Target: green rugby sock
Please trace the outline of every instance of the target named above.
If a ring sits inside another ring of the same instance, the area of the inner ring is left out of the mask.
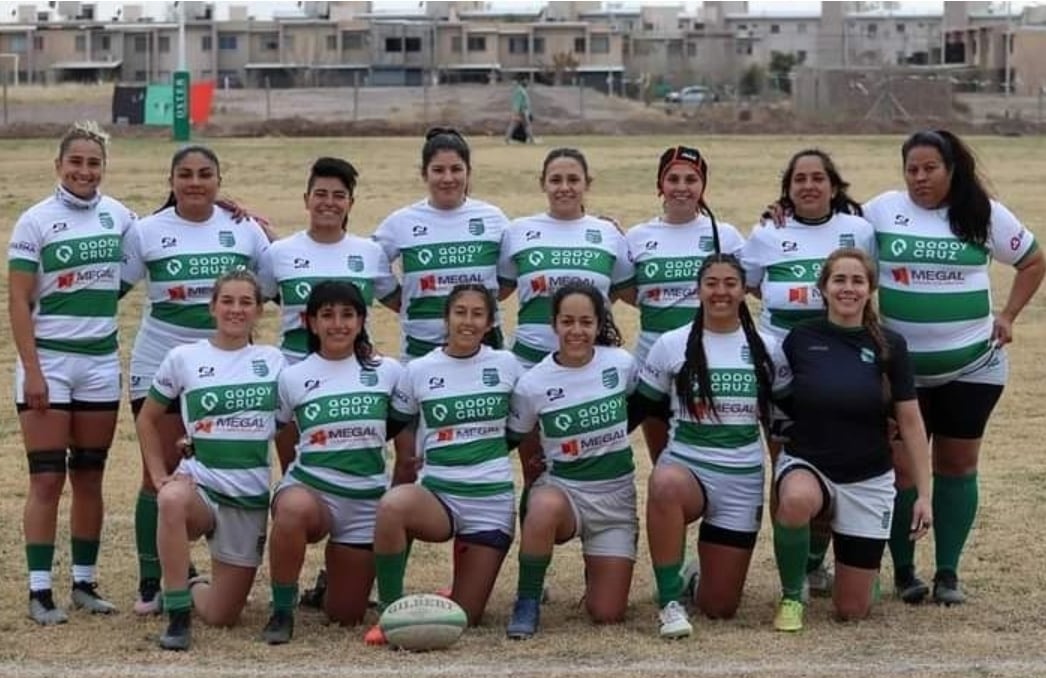
[[[51,589],[52,569],[55,547],[53,543],[26,543],[25,548],[29,577],[30,591]]]
[[[192,598],[189,589],[182,589],[180,590],[165,591],[162,593],[163,607],[166,612],[171,613],[190,610],[192,606]]]
[[[281,584],[274,582],[271,585],[272,599],[272,607],[273,611],[292,612],[296,606],[298,601],[299,586],[297,581],[289,584]]]
[[[407,550],[391,554],[381,554],[375,553],[374,557],[379,596],[379,605],[382,610],[403,596],[403,582],[407,561]]]
[[[780,524],[775,521],[773,525],[774,539],[774,550],[782,588],[782,597],[801,602],[803,584],[805,579],[810,540],[810,528],[808,524],[800,527],[787,527]]]
[[[911,526],[914,504],[917,498],[917,489],[913,487],[898,490],[895,498],[889,545],[895,572],[912,567],[914,562],[915,545],[911,538]]]
[[[978,506],[978,498],[977,473],[958,477],[952,476],[934,475],[932,504],[933,508],[937,572],[946,571],[957,572],[961,554],[975,518]]]
[[[161,572],[156,541],[158,517],[158,507],[156,494],[140,491],[138,495],[135,507],[135,537],[138,557],[139,573],[139,580],[150,579],[160,579]]]
[[[662,566],[654,565],[653,570],[658,592],[658,605],[662,608],[671,602],[678,601],[682,594],[684,583],[680,573],[682,562],[677,562]]]
[[[831,540],[831,532],[811,531],[808,556],[806,566],[806,573],[815,571],[823,565]]]
[[[517,599],[525,599],[540,600],[543,592],[546,573],[552,557],[548,555],[532,555],[520,553],[518,557],[519,563],[519,571],[517,589]]]

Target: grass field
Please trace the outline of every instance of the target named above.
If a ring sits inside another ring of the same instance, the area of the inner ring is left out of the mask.
[[[735,621],[696,620],[694,637],[669,645],[657,639],[649,560],[642,537],[627,623],[620,627],[592,628],[578,605],[582,583],[578,545],[557,549],[549,577],[553,602],[544,609],[542,634],[529,643],[507,642],[503,630],[515,591],[515,550],[507,560],[482,627],[469,632],[454,648],[437,655],[410,655],[362,646],[362,630],[326,626],[318,613],[301,612],[293,644],[272,649],[256,640],[268,613],[268,575],[263,566],[241,626],[225,631],[196,626],[194,651],[176,657],[154,648],[162,620],[135,618],[130,611],[137,579],[132,510],[139,477],[139,453],[128,410],[123,411],[106,481],[107,515],[100,564],[101,587],[123,610],[116,618],[93,618],[74,612],[67,626],[40,629],[25,618],[26,575],[20,519],[26,491],[26,467],[8,378],[0,392],[0,655],[0,676],[201,676],[512,675],[645,676],[966,676],[1046,675],[1046,472],[1041,459],[1046,427],[1046,295],[1039,294],[1020,318],[1011,352],[1011,379],[985,439],[981,470],[981,510],[961,568],[970,603],[962,608],[907,607],[889,598],[891,571],[885,566],[884,599],[867,622],[844,626],[831,621],[829,601],[817,600],[808,609],[806,631],[793,637],[773,633],[771,623],[778,588],[767,519],[754,556],[744,602]],[[595,180],[588,209],[632,225],[656,213],[656,158],[665,146],[682,141],[699,144],[710,162],[708,199],[719,217],[747,232],[755,217],[776,194],[781,170],[792,152],[815,144],[832,152],[859,200],[900,184],[899,138],[720,137],[694,140],[641,137],[556,138],[555,145],[575,145],[587,153]],[[418,141],[400,139],[255,139],[219,141],[213,145],[223,161],[224,192],[271,218],[284,235],[302,227],[305,216],[301,199],[309,163],[319,154],[343,155],[362,172],[350,229],[367,235],[390,210],[421,198]],[[972,139],[997,194],[1041,239],[1046,238],[1046,139]],[[497,139],[475,143],[473,194],[497,204],[512,217],[544,209],[536,178],[546,147],[505,147]],[[114,146],[104,190],[143,214],[163,202],[172,143],[124,140]],[[6,242],[16,215],[52,190],[54,143],[35,141],[0,143],[5,179],[0,186],[0,239]],[[449,547],[417,546],[408,571],[408,591],[429,591],[449,581]],[[67,502],[63,502],[55,564],[57,601],[68,603],[69,564]],[[140,318],[140,295],[136,292],[121,307],[122,344],[127,351]],[[380,348],[398,355],[396,319],[379,310],[374,324]],[[618,305],[617,318],[631,344],[637,329],[637,313]],[[642,499],[649,466],[640,435],[634,436]],[[999,266],[993,273],[996,303],[1000,305],[1013,275]],[[931,574],[932,550],[927,542],[917,551],[922,574]],[[15,353],[9,342],[0,353],[0,370],[10,376]],[[267,311],[263,339],[275,340],[276,311]],[[304,578],[311,578],[322,552],[311,550]],[[196,563],[207,563],[204,548],[198,548]],[[515,303],[505,304],[510,326]]]

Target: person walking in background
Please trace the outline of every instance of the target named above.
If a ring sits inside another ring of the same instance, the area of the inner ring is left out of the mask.
[[[504,142],[518,141],[524,143],[535,143],[532,127],[533,119],[529,93],[527,89],[528,81],[526,75],[521,75],[517,78],[511,94],[511,115]]]

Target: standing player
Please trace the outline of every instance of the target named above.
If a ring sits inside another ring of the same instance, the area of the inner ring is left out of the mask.
[[[942,130],[915,133],[901,146],[907,191],[889,191],[866,203],[865,213],[877,231],[880,272],[880,305],[885,325],[904,336],[911,349],[920,406],[933,447],[933,501],[936,560],[933,595],[938,604],[958,604],[966,600],[957,580],[959,560],[976,514],[978,501],[977,470],[982,435],[1007,379],[1007,359],[1002,347],[1012,341],[1012,324],[1040,286],[1046,271],[1043,254],[1031,232],[1002,204],[990,198],[977,173],[976,162],[971,150],[952,133]],[[914,547],[906,532],[915,499],[911,469],[898,454],[898,487],[891,544],[897,594],[908,603],[919,603],[930,590],[914,571]],[[1000,311],[992,312],[989,267],[992,258],[1015,267],[1016,273],[1006,303]]]
[[[366,330],[367,302],[355,285],[346,281],[330,280],[317,283],[309,296],[305,312],[309,355],[305,360],[282,371],[279,381],[280,409],[278,420],[283,423],[295,421],[303,436],[273,499],[269,557],[272,586],[272,614],[262,636],[269,644],[282,644],[292,640],[299,577],[307,544],[327,539],[325,608],[329,618],[341,624],[359,624],[366,610],[374,575],[372,547],[378,503],[388,484],[385,469],[385,441],[403,426],[386,424],[392,392],[402,369],[394,359],[376,357]]]
[[[772,396],[783,392],[791,377],[776,340],[768,334],[760,336],[745,304],[744,270],[732,254],[713,254],[704,259],[696,275],[701,307],[691,324],[665,333],[654,343],[640,371],[639,393],[652,401],[650,409],[669,400],[671,433],[666,451],[657,458],[647,486],[647,532],[661,609],[659,634],[664,638],[688,637],[692,631],[685,607],[679,602],[685,585],[680,572],[686,525],[700,519],[699,553],[701,574],[695,597],[698,609],[711,618],[732,618],[739,605],[762,517],[764,453],[759,429],[768,429]]]
[[[423,465],[419,483],[396,486],[381,498],[374,535],[374,557],[381,609],[401,598],[410,540],[441,542],[456,538],[452,589],[449,596],[464,608],[471,626],[479,623],[500,568],[513,539],[515,524],[514,486],[506,435],[510,397],[521,370],[512,354],[483,345],[483,339],[494,326],[496,302],[486,285],[474,283],[456,286],[446,300],[447,345],[409,363],[396,387],[392,404],[394,418],[416,421]],[[387,641],[377,625],[366,634],[365,643],[377,645]]]
[[[351,164],[341,158],[321,157],[315,161],[311,168],[304,200],[309,216],[309,225],[307,229],[273,243],[261,258],[259,276],[266,298],[279,298],[282,310],[281,329],[282,339],[281,348],[290,365],[306,357],[308,333],[302,319],[312,286],[323,280],[341,280],[352,282],[359,290],[368,307],[378,300],[393,311],[399,311],[399,286],[382,249],[372,240],[347,233],[348,216],[354,204],[354,195],[358,174]]]
[[[587,161],[580,151],[570,148],[558,148],[549,152],[543,163],[540,184],[548,200],[548,212],[514,220],[506,233],[498,266],[498,278],[505,295],[516,289],[520,297],[517,328],[512,350],[524,367],[532,367],[557,348],[556,335],[550,324],[551,297],[559,287],[576,281],[593,285],[608,300],[634,284],[634,270],[628,256],[628,248],[624,237],[611,222],[585,214],[584,197],[591,184]]]
[[[494,206],[468,196],[471,167],[471,149],[458,131],[447,128],[436,127],[428,130],[422,152],[421,175],[428,188],[429,198],[393,212],[378,227],[373,236],[382,247],[390,262],[402,258],[403,301],[400,310],[401,334],[401,353],[405,361],[420,357],[441,346],[446,340],[446,329],[443,318],[447,295],[457,284],[472,283],[483,285],[494,294],[498,293],[497,264],[502,235],[509,222],[502,211]],[[496,319],[488,341],[497,348],[503,343]]]
[[[790,160],[782,177],[778,204],[785,215],[782,226],[765,221],[754,228],[741,253],[741,257],[750,291],[762,300],[760,327],[782,341],[788,331],[804,319],[822,317],[825,312],[817,282],[824,261],[830,253],[841,247],[855,247],[875,257],[875,237],[873,227],[860,216],[861,208],[848,194],[849,185],[842,177],[828,154],[815,148],[797,152]],[[828,596],[832,589],[831,576],[824,566],[824,560],[830,541],[828,526],[815,521],[808,565],[808,586],[811,593]],[[777,443],[771,443],[771,456],[775,458],[779,447]]]
[[[512,639],[528,639],[538,632],[540,614],[540,601],[554,546],[580,537],[584,556],[586,587],[584,601],[589,615],[596,623],[616,623],[624,620],[638,539],[634,461],[627,433],[630,429],[629,400],[636,385],[636,367],[632,355],[620,347],[620,337],[602,292],[588,283],[576,282],[560,287],[552,297],[551,320],[560,346],[521,378],[512,397],[511,433],[519,439],[537,430],[544,456],[545,473],[532,484],[526,502],[519,556],[517,596],[506,633]]]
[[[187,146],[174,153],[171,164],[171,192],[166,204],[154,214],[137,221],[124,240],[124,264],[120,272],[125,290],[146,278],[148,304],[131,354],[130,389],[132,412],[138,415],[159,365],[172,348],[210,337],[215,326],[208,304],[213,295],[215,277],[235,268],[255,269],[269,241],[251,219],[237,223],[232,214],[215,206],[221,179],[218,158],[208,147]],[[139,596],[134,608],[139,615],[159,612],[159,566],[156,549],[156,487],[151,483],[155,479],[145,467],[135,512],[135,530],[139,564]],[[176,441],[185,434],[177,400],[171,400],[170,410],[158,422],[168,473],[174,469],[181,454]]]
[[[106,168],[108,136],[94,123],[77,123],[62,136],[54,164],[58,182],[53,195],[28,209],[15,224],[9,246],[9,320],[18,357],[15,373],[15,399],[29,466],[29,487],[23,520],[29,575],[29,617],[41,625],[64,623],[68,615],[54,603],[51,581],[58,507],[68,472],[71,490],[72,605],[96,613],[113,613],[116,608],[97,593],[95,575],[104,512],[102,490],[103,472],[115,430],[119,401],[120,368],[117,350],[117,307],[122,238],[135,217],[126,207],[98,191]]]
[[[191,643],[191,612],[193,608],[208,625],[229,626],[237,621],[262,560],[269,498],[269,443],[274,434],[277,405],[277,379],[285,361],[276,347],[251,344],[252,331],[261,314],[263,301],[260,286],[252,273],[240,267],[224,274],[211,284],[213,291],[209,310],[217,324],[212,337],[174,347],[160,365],[136,421],[145,464],[153,485],[158,488],[159,524],[157,539],[163,575],[163,607],[170,620],[158,643],[165,650],[188,650]],[[174,401],[178,401],[186,430],[191,432],[191,456],[183,459],[172,474],[160,423]],[[211,583],[188,578],[191,543],[206,535],[212,558]]]
[[[803,629],[802,593],[810,544],[810,520],[822,514],[831,520],[836,570],[832,597],[837,617],[843,620],[863,619],[869,612],[882,555],[890,533],[894,493],[894,474],[887,420],[894,419],[919,491],[914,511],[905,527],[911,540],[921,538],[933,523],[930,502],[927,440],[919,411],[906,344],[901,335],[880,326],[870,298],[876,289],[874,260],[857,248],[840,248],[826,259],[816,283],[827,308],[826,317],[804,322],[790,331],[782,346],[793,374],[791,402],[784,408],[793,421],[788,440],[776,461],[775,472],[774,547],[783,593],[774,622],[776,630],[792,632]]]

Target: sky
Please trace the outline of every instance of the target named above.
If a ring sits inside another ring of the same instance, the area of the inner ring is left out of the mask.
[[[247,4],[251,14],[259,19],[271,18],[275,14],[293,15],[299,11],[297,2],[255,2],[216,2],[216,15],[219,20],[226,18],[228,5],[235,4]],[[749,2],[749,10],[754,13],[770,10],[788,10],[815,12],[819,9],[820,2],[804,0],[758,0]],[[106,19],[115,15],[118,8],[124,4],[144,4],[144,14],[161,19],[165,17],[166,8],[173,3],[150,2],[144,3],[94,2],[97,18]],[[377,0],[374,4],[375,12],[405,12],[419,10],[422,3],[412,0]],[[0,2],[0,22],[12,22],[16,20],[18,6],[24,4],[35,4],[41,12],[56,3],[40,2]],[[491,0],[490,4],[494,9],[523,8],[536,8],[545,3],[532,0]],[[943,4],[942,0],[901,1],[902,7],[940,12]],[[654,4],[663,5],[684,4],[689,12],[694,10],[701,4],[699,0],[658,0]],[[642,3],[636,0],[616,0],[603,4],[624,8],[633,8]],[[1029,4],[1040,4],[1046,0],[1018,1],[1011,2],[1014,8]],[[1007,3],[997,2],[1001,7]]]

